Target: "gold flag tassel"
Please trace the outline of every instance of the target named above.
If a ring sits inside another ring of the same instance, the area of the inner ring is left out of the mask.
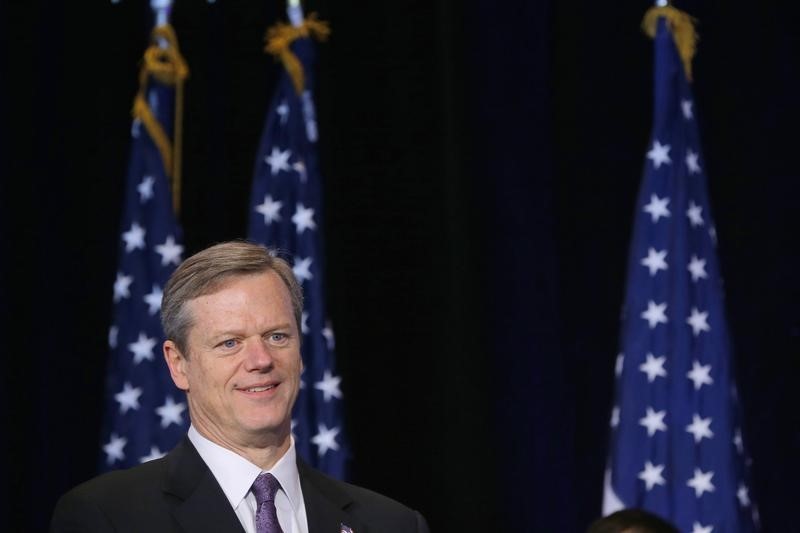
[[[304,88],[304,74],[302,65],[297,57],[290,49],[291,42],[299,38],[313,36],[320,41],[325,41],[331,33],[328,22],[318,20],[316,13],[311,13],[299,27],[280,22],[268,29],[265,37],[266,43],[265,52],[269,53],[281,60],[293,83],[297,94],[301,94]]]
[[[174,211],[178,215],[180,208],[183,95],[183,85],[189,73],[187,64],[179,51],[176,34],[169,24],[154,28],[151,37],[152,43],[145,52],[139,75],[139,89],[136,95],[132,112],[134,117],[142,122],[156,145],[162,157],[165,174],[171,179]],[[169,138],[149,107],[146,97],[147,82],[150,76],[162,84],[175,87],[174,128],[173,143]],[[161,42],[167,45],[162,47]]]
[[[683,64],[687,79],[692,82],[692,60],[695,54],[698,36],[695,30],[696,19],[686,13],[671,6],[651,7],[646,13],[642,22],[642,29],[650,38],[655,38],[658,18],[665,17],[668,28],[671,32]]]

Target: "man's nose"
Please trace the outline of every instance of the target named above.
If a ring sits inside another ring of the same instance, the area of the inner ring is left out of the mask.
[[[271,353],[270,348],[264,339],[258,337],[249,340],[246,344],[245,359],[245,369],[249,371],[267,371],[272,368],[274,361]]]

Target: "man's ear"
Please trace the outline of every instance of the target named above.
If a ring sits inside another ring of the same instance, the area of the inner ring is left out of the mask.
[[[172,378],[177,388],[184,391],[189,391],[189,384],[186,366],[188,362],[186,358],[178,348],[174,342],[170,340],[166,340],[163,345],[163,351],[164,357],[169,369]]]

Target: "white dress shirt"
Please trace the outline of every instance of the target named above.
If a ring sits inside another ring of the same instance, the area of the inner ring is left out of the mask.
[[[240,521],[246,533],[256,533],[255,524],[255,515],[257,508],[256,499],[250,489],[256,478],[262,471],[258,466],[232,451],[222,447],[201,435],[194,427],[190,425],[188,437],[218,482]],[[275,504],[279,523],[284,533],[308,533],[307,518],[296,461],[296,452],[293,437],[288,450],[269,471],[280,483],[281,489],[276,493]]]

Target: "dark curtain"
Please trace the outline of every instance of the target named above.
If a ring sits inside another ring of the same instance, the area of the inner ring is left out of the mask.
[[[332,38],[320,47],[317,98],[326,204],[327,282],[354,459],[352,480],[420,509],[435,531],[582,531],[599,514],[627,245],[651,114],[651,43],[638,28],[648,2],[451,1],[359,2],[317,0],[306,7],[332,23]],[[94,474],[121,196],[138,65],[151,24],[148,2],[6,2],[0,4],[3,55],[0,214],[0,291],[2,455],[1,530],[44,531],[57,496]],[[800,473],[799,345],[797,207],[798,38],[787,3],[687,2],[677,4],[700,19],[695,88],[741,392],[765,532],[792,530],[794,482]],[[177,0],[172,19],[191,70],[186,92],[182,220],[189,252],[244,234],[253,157],[279,65],[261,52],[264,29],[282,15],[283,3],[218,0],[212,3]]]

